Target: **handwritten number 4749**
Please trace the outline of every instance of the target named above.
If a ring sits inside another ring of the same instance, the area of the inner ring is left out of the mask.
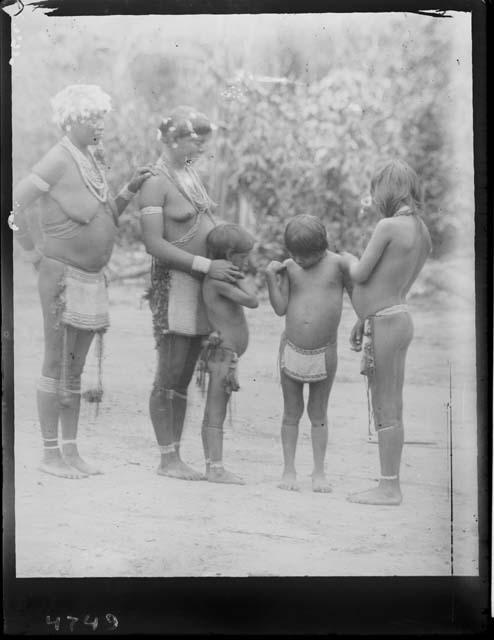
[[[66,618],[70,632],[73,632],[76,624],[80,622],[85,625],[91,627],[93,631],[97,631],[99,620],[97,616],[93,618],[88,614],[81,620],[74,616],[66,616]],[[106,613],[105,618],[106,624],[104,629],[112,631],[117,629],[119,623],[117,617],[111,613]],[[48,615],[46,618],[46,625],[53,626],[56,631],[59,631],[61,627],[61,618],[58,616],[53,619]]]

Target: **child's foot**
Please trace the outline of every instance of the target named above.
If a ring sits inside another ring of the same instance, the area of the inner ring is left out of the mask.
[[[64,458],[68,465],[81,472],[86,475],[99,475],[104,473],[101,470],[94,466],[87,463],[82,459],[78,453],[74,454],[64,454]]]
[[[157,470],[157,474],[174,478],[195,481],[204,479],[204,476],[190,467],[181,460],[176,459],[167,463],[162,463]]]
[[[352,494],[346,498],[347,500],[354,503],[376,505],[400,505],[402,500],[402,496],[400,488],[398,484],[388,484],[380,483],[378,487],[365,491]]]
[[[313,473],[312,476],[312,490],[315,492],[326,493],[330,493],[332,490],[332,488],[328,481],[327,476],[323,473]]]
[[[62,457],[60,456],[47,459],[49,460],[43,459],[38,469],[43,472],[55,476],[68,479],[79,479],[87,477],[87,474],[80,471],[68,465]]]
[[[284,490],[295,491],[301,491],[299,486],[296,479],[296,472],[289,472],[285,471],[282,476],[280,483],[279,482],[278,487]]]
[[[245,481],[238,476],[226,470],[222,467],[217,467],[211,468],[211,466],[207,475],[207,480],[211,482],[231,484],[245,485]]]

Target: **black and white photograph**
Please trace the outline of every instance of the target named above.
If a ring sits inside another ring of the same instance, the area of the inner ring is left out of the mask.
[[[17,578],[88,578],[444,576],[479,576],[477,392],[475,313],[475,224],[471,13],[454,10],[436,16],[405,11],[370,13],[120,15],[57,17],[26,4],[12,19],[12,209],[8,222],[13,234],[15,574]]]

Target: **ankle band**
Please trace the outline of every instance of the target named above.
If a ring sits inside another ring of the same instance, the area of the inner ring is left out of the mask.
[[[58,438],[54,438],[50,439],[43,439],[43,448],[46,449],[58,449]]]
[[[381,474],[380,479],[385,480],[390,480],[397,479],[398,477],[398,475],[386,476],[382,475]]]
[[[77,442],[76,439],[62,439],[61,441],[62,445],[71,444],[75,444]]]
[[[174,443],[169,445],[158,445],[159,447],[160,453],[164,455],[165,454],[175,453],[176,451]]]
[[[223,463],[221,462],[210,462],[210,468],[213,469],[222,469],[223,467]]]

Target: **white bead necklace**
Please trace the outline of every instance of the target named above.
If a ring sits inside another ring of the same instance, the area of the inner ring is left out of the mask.
[[[84,183],[95,198],[102,203],[106,203],[108,199],[108,186],[105,175],[95,158],[91,150],[88,149],[91,160],[74,145],[67,136],[64,136],[61,143],[71,155],[75,162],[78,168]]]

